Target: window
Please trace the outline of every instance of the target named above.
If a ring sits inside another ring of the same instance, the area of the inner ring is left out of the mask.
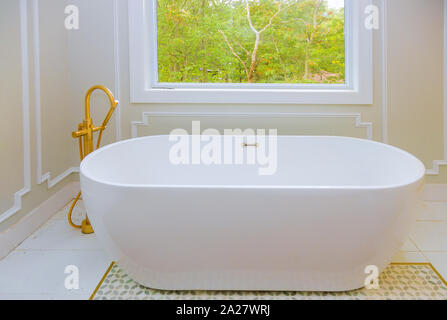
[[[161,0],[134,0],[129,2],[131,100],[136,103],[155,102],[176,103],[277,103],[300,104],[372,104],[372,48],[371,31],[364,26],[365,6],[369,4],[368,0],[191,0],[182,1]]]

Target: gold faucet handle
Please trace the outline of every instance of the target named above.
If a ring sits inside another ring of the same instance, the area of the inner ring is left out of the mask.
[[[81,130],[83,131],[78,131],[72,132],[72,137],[74,138],[78,138],[83,136],[87,134],[87,130]]]
[[[87,134],[88,132],[85,128],[84,123],[83,125],[82,123],[78,125],[78,131],[72,132],[72,137],[74,138],[78,138],[83,136]]]

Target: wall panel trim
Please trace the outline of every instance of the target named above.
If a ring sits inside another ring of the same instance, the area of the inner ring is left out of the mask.
[[[114,22],[114,64],[115,82],[114,84],[115,88],[114,92],[116,100],[120,101],[120,85],[121,87],[120,78],[120,55],[119,22],[120,22],[119,17],[119,0],[114,0],[113,6]],[[121,126],[121,108],[119,103],[115,111],[116,135],[116,140],[119,141],[122,139]]]
[[[72,182],[60,190],[24,216],[16,223],[4,231],[0,233],[0,259],[5,257],[48,220],[57,212],[73,199],[79,190],[79,182]]]
[[[350,118],[355,119],[355,128],[366,128],[366,139],[373,140],[373,126],[371,122],[363,122],[361,113],[278,113],[217,113],[195,112],[142,112],[142,121],[131,121],[131,132],[132,138],[138,137],[138,126],[148,126],[150,123],[150,117],[189,117],[193,116],[200,117],[233,117],[256,118]]]
[[[382,13],[381,30],[382,59],[382,126],[382,143],[388,143],[388,48],[387,25],[387,11],[386,0],[381,0]]]
[[[36,138],[37,160],[37,183],[41,184],[47,181],[48,187],[50,189],[72,173],[79,172],[79,167],[71,167],[53,179],[51,177],[51,172],[42,173],[42,139],[41,106],[41,94],[40,81],[41,77],[40,62],[40,39],[39,16],[39,1],[33,1],[33,28],[34,70],[35,103],[36,109]]]
[[[24,187],[14,194],[14,203],[12,207],[0,215],[0,223],[6,220],[19,211],[22,207],[22,197],[31,191],[31,176],[30,131],[30,100],[29,96],[30,92],[29,85],[29,59],[28,36],[28,16],[26,0],[20,0],[19,7],[20,5],[20,26],[21,48],[21,62],[22,94],[22,113],[23,149],[24,183]]]
[[[443,81],[444,79],[443,94],[443,119],[444,141],[444,160],[437,160],[433,161],[433,169],[427,169],[427,175],[434,176],[440,174],[440,166],[447,166],[447,0],[444,0],[444,41],[443,64]]]

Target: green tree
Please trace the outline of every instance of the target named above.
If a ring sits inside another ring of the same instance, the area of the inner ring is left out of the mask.
[[[157,0],[158,36],[158,73],[160,82],[219,83],[343,83],[345,78],[344,10],[330,10],[326,0]]]

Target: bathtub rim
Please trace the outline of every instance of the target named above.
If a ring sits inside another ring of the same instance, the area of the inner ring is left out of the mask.
[[[379,145],[395,152],[398,152],[414,160],[418,164],[419,174],[414,174],[418,178],[408,182],[394,184],[370,186],[328,186],[320,185],[316,186],[302,185],[254,185],[250,184],[244,185],[214,185],[210,184],[204,185],[194,185],[184,184],[180,185],[174,184],[137,184],[115,183],[87,175],[84,169],[90,159],[94,157],[98,154],[110,148],[133,141],[142,140],[159,137],[167,137],[170,135],[153,135],[143,137],[133,138],[122,140],[97,149],[88,155],[81,161],[79,174],[84,177],[94,182],[108,186],[130,188],[176,188],[181,189],[185,188],[206,189],[249,189],[304,190],[383,190],[403,188],[420,183],[425,183],[426,168],[422,161],[412,154],[404,150],[388,144],[372,140],[352,137],[340,136],[321,136],[305,135],[301,136],[287,135],[282,135],[277,137],[291,138],[298,137],[339,139],[364,142]]]

